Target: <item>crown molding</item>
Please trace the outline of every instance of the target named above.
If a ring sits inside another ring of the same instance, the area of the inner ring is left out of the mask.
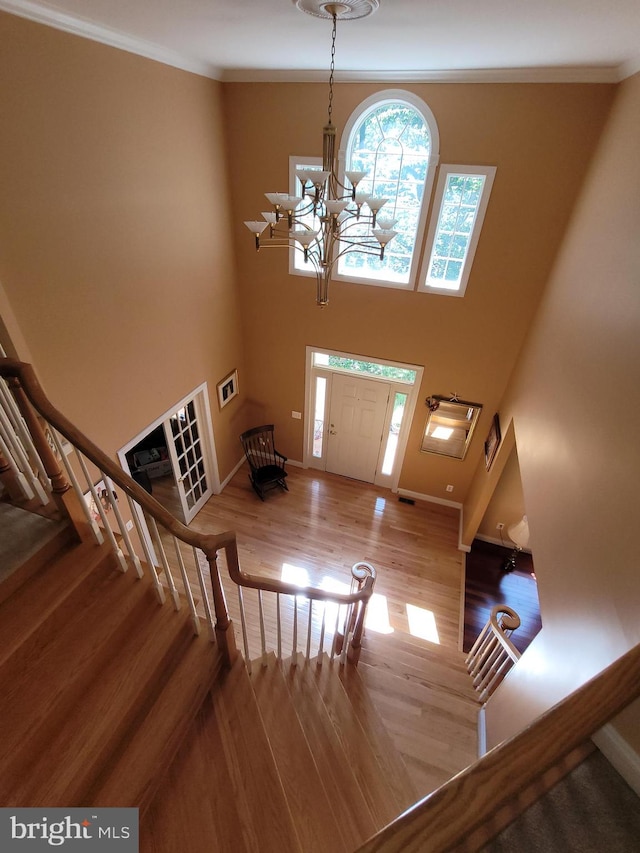
[[[0,9],[14,15],[75,35],[186,71],[213,79],[220,80],[220,71],[211,65],[160,46],[95,23],[59,11],[28,0],[0,0]]]
[[[616,83],[621,81],[621,66],[560,66],[558,67],[475,69],[451,69],[410,71],[340,71],[335,73],[336,82],[410,83],[415,82],[446,83]],[[327,71],[292,69],[283,70],[273,69],[223,69],[220,79],[224,82],[326,82]]]
[[[0,0],[0,9],[14,15],[201,76],[224,82],[326,82],[327,70],[282,69],[221,69],[211,64],[81,18],[69,15],[31,0]],[[338,82],[409,83],[413,82],[450,83],[617,83],[640,71],[640,56],[616,66],[568,66],[525,68],[461,69],[387,71],[341,71],[335,75]]]

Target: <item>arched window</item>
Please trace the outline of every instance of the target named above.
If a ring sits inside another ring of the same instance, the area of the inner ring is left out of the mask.
[[[365,281],[369,283],[413,289],[419,260],[417,256],[424,234],[426,215],[438,158],[439,139],[435,118],[425,103],[411,93],[400,90],[385,90],[364,101],[352,115],[344,130],[343,138],[344,146],[340,153],[341,169],[366,171],[368,176],[359,183],[358,190],[389,199],[379,215],[397,220],[393,228],[399,233],[386,248],[384,260],[358,252],[348,253],[341,257],[338,266],[338,277]]]

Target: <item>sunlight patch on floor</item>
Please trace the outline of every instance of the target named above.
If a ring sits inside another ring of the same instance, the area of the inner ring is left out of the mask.
[[[407,603],[406,607],[410,633],[414,636],[424,639],[437,644],[440,644],[434,613],[432,611]]]
[[[387,597],[381,594],[373,593],[369,602],[365,619],[365,628],[378,633],[389,634],[394,632],[394,628],[390,625]]]

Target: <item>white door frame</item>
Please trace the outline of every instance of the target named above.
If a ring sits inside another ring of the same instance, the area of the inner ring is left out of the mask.
[[[327,423],[331,397],[331,378],[334,373],[345,374],[343,370],[334,369],[329,366],[315,367],[313,363],[313,354],[318,353],[411,370],[416,372],[415,380],[413,384],[390,379],[386,377],[378,377],[357,373],[360,377],[379,381],[392,385],[383,432],[383,436],[389,432],[393,410],[393,402],[397,392],[407,393],[407,400],[398,438],[398,442],[392,472],[389,477],[376,477],[376,484],[387,486],[394,492],[398,492],[398,484],[424,371],[424,367],[413,364],[397,362],[369,355],[361,355],[319,347],[306,346],[303,468],[313,467],[325,471],[325,448],[321,460],[313,456],[313,439],[315,415],[315,376],[323,376],[327,378],[327,392],[325,402],[324,422]],[[384,441],[381,450],[381,459],[384,456]]]
[[[131,477],[131,471],[125,455],[147,435],[159,426],[163,425],[176,411],[193,401],[196,407],[200,429],[200,437],[202,444],[205,473],[211,485],[213,494],[219,494],[221,489],[209,400],[208,385],[205,381],[175,404],[155,420],[117,451],[117,455],[122,469]],[[141,523],[142,530],[152,555],[155,559],[155,553],[144,515],[138,505],[134,503],[135,510]],[[180,472],[172,471],[175,480]]]

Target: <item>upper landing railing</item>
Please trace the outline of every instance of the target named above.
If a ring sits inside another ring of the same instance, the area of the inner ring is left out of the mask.
[[[356,564],[352,573],[356,583],[348,594],[308,588],[244,573],[240,567],[236,537],[232,531],[202,534],[184,525],[127,474],[50,403],[39,384],[31,365],[0,357],[0,480],[14,501],[52,502],[70,520],[80,540],[101,543],[107,539],[122,571],[132,568],[140,577],[149,572],[160,603],[164,603],[168,593],[175,609],[188,604],[196,634],[205,624],[211,639],[217,641],[224,661],[229,666],[237,655],[234,632],[217,563],[218,555],[223,554],[229,576],[239,589],[245,651],[249,655],[249,631],[242,602],[242,589],[256,590],[259,600],[259,630],[262,636],[261,652],[267,652],[262,601],[262,591],[275,593],[280,614],[282,596],[293,599],[293,641],[291,653],[296,655],[298,639],[298,599],[308,600],[308,633],[305,646],[309,655],[313,622],[322,616],[321,640],[317,648],[322,653],[327,606],[337,612],[331,654],[339,653],[343,661],[357,662],[364,625],[366,605],[373,592],[375,573],[367,564]],[[187,564],[192,559],[202,609],[199,613],[189,581]],[[130,519],[125,521],[120,503],[123,494],[128,502]],[[277,638],[278,654],[283,655],[281,630]]]
[[[520,653],[508,637],[520,626],[521,621],[516,611],[504,604],[493,606],[488,620],[466,658],[466,664],[481,702],[485,702],[500,684],[509,670],[520,657]]]

